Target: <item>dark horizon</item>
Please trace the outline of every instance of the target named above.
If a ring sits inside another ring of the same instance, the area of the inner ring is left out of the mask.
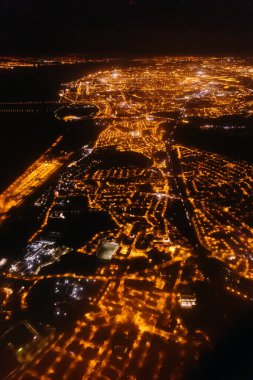
[[[180,55],[194,54],[215,55],[240,54],[251,55],[253,32],[252,24],[253,14],[253,3],[247,0],[217,1],[183,0],[178,1],[160,0],[155,2],[140,0],[111,0],[103,2],[74,0],[70,3],[65,0],[61,1],[55,1],[53,6],[49,0],[18,0],[3,0],[0,6],[1,36],[0,34],[1,54],[16,54],[27,55],[76,53],[91,54],[142,54],[153,55],[157,54]]]

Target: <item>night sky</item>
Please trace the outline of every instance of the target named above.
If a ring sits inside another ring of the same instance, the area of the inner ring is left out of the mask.
[[[1,54],[10,53],[29,54],[50,53],[69,53],[74,52],[107,54],[111,53],[136,54],[164,54],[184,54],[193,53],[220,54],[237,53],[252,54],[253,48],[253,0],[247,0],[105,0],[101,1],[90,0],[0,0],[0,32]]]

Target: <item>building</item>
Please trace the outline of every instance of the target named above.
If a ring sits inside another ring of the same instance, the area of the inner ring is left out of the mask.
[[[195,306],[197,305],[197,300],[195,295],[193,294],[180,294],[179,299],[179,304],[181,308],[186,309],[191,309]]]
[[[119,246],[117,243],[104,240],[98,249],[96,253],[96,256],[101,259],[106,260],[111,260],[113,256],[117,250]]]

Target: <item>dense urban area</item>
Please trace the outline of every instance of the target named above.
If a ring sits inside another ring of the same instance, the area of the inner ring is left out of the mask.
[[[92,72],[77,80],[62,84],[54,116],[64,124],[63,132],[33,164],[0,194],[0,233],[4,242],[0,250],[0,350],[4,365],[0,365],[0,377],[8,380],[99,379],[197,379],[201,374],[203,357],[213,354],[219,338],[228,326],[233,326],[236,310],[253,310],[253,167],[251,162],[239,157],[183,142],[181,135],[190,136],[194,128],[200,135],[216,133],[229,138],[231,134],[246,135],[253,122],[253,64],[250,60],[237,58],[160,57],[126,60],[120,64],[113,60],[107,60],[108,68]],[[54,59],[33,59],[5,58],[0,63],[2,69],[13,69],[21,66],[66,65],[84,62],[82,58],[74,56]],[[76,130],[95,127],[98,132],[95,141],[83,142]],[[31,110],[34,104],[0,105],[0,112]]]

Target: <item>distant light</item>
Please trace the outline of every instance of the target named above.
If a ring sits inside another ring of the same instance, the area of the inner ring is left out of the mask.
[[[119,73],[115,71],[112,73],[112,77],[115,78],[117,78],[119,75]]]
[[[7,260],[8,259],[4,258],[0,260],[0,267],[4,266],[7,262]]]
[[[17,265],[13,264],[10,268],[10,271],[15,271],[13,272],[17,271]]]
[[[230,255],[229,260],[231,260],[231,261],[236,259],[236,256],[231,256]]]

